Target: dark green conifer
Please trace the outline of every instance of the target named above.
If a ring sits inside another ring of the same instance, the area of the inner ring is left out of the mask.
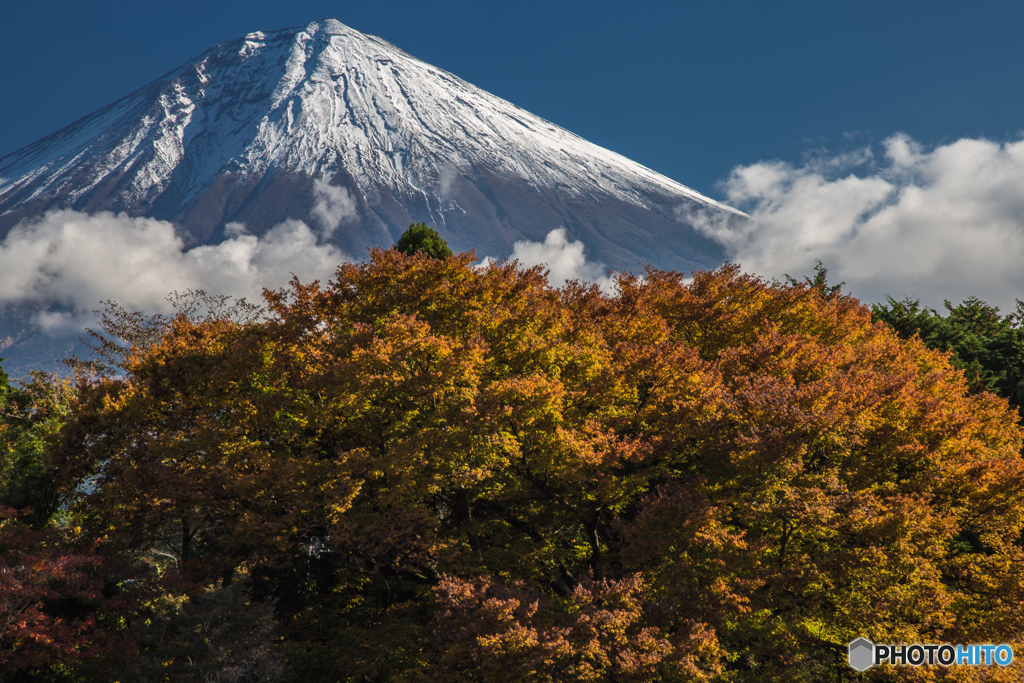
[[[403,254],[410,255],[421,252],[438,259],[443,259],[452,255],[452,251],[444,239],[440,237],[437,231],[429,227],[424,223],[412,223],[399,239],[394,248]]]

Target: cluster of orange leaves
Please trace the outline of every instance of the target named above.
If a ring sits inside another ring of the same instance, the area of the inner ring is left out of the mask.
[[[268,318],[254,322],[178,317],[159,341],[131,353],[122,376],[84,385],[55,451],[66,492],[77,492],[85,532],[125,551],[159,550],[190,576],[214,578],[245,565],[272,596],[294,596],[293,623],[314,623],[309,611],[330,610],[333,626],[294,632],[294,638],[336,642],[332,674],[491,681],[817,680],[845,674],[845,644],[861,634],[881,642],[1018,642],[1024,629],[1021,532],[1024,527],[1023,433],[1005,402],[989,394],[973,396],[943,355],[894,336],[854,299],[743,275],[734,265],[684,278],[661,270],[620,278],[614,296],[580,284],[550,289],[542,272],[506,262],[475,270],[467,253],[441,260],[376,250],[369,262],[339,266],[335,280],[267,294]],[[953,671],[907,669],[899,674],[919,679],[960,675]]]

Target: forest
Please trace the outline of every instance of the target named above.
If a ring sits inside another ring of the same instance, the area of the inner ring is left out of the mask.
[[[731,264],[689,276],[658,270],[619,275],[613,295],[579,282],[552,289],[543,270],[505,261],[474,268],[475,255],[409,240],[359,263],[341,264],[333,280],[266,292],[261,307],[199,292],[174,295],[174,315],[143,315],[107,301],[94,339],[98,359],[74,362],[71,380],[40,374],[16,383],[0,373],[0,682],[515,681],[1017,681],[1021,667],[874,667],[861,675],[847,665],[847,643],[861,636],[880,642],[1024,644],[1024,428],[1024,305],[1007,315],[975,298],[937,312],[909,299],[869,307],[827,282],[824,266],[803,280],[765,281]]]

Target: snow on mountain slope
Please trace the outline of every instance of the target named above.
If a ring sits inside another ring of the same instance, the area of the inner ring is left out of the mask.
[[[632,161],[600,147],[411,56],[378,37],[364,35],[331,19],[296,29],[254,33],[220,45],[130,95],[48,137],[0,160],[0,235],[23,218],[54,208],[113,211],[172,220],[191,244],[218,241],[230,221],[242,221],[259,234],[287,217],[316,223],[350,254],[375,244],[388,245],[414,219],[436,226],[455,248],[509,254],[516,239],[540,240],[551,230],[563,227],[609,265],[626,268],[647,259],[662,267],[706,267],[721,261],[721,248],[678,219],[698,211],[743,215]],[[335,211],[322,211],[326,195],[334,200]]]

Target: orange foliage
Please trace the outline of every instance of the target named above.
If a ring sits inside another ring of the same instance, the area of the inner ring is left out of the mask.
[[[1020,567],[1024,484],[1020,429],[1005,402],[990,395],[968,396],[963,375],[917,341],[900,341],[850,297],[824,297],[806,286],[770,284],[728,266],[683,281],[679,274],[656,271],[621,278],[615,297],[578,284],[553,291],[540,271],[505,262],[475,270],[467,253],[442,260],[375,250],[368,263],[342,265],[329,286],[294,284],[289,292],[268,293],[269,319],[245,324],[180,317],[162,340],[128,359],[125,377],[81,388],[81,403],[63,431],[58,458],[93,533],[129,549],[162,548],[196,576],[215,577],[244,563],[292,615],[291,639],[335,659],[308,664],[325,676],[449,680],[815,680],[845,675],[845,644],[860,634],[884,642],[994,642],[1019,639],[1024,629]]]

